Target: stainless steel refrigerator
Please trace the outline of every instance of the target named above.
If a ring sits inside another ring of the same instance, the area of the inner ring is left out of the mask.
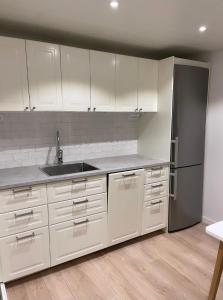
[[[202,212],[203,175],[204,150],[205,144],[205,132],[206,114],[209,70],[205,68],[185,65],[174,65],[173,103],[172,134],[171,149],[171,161],[170,184],[169,215],[169,232],[175,231],[189,227],[197,223],[201,222]]]

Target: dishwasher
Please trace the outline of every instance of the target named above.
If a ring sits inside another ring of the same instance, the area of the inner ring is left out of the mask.
[[[109,245],[117,244],[141,235],[141,224],[142,210],[144,190],[144,169],[140,169],[136,170],[109,174],[108,179],[108,227]]]

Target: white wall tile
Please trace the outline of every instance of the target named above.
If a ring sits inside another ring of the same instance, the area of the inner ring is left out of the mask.
[[[0,168],[34,165],[55,163],[55,159],[56,129],[60,130],[61,140],[62,147],[64,151],[64,162],[94,158],[129,154],[133,154],[137,153],[138,126],[138,120],[134,119],[128,118],[128,113],[94,113],[44,112],[26,113],[14,112],[12,113],[1,113],[3,120],[0,124]]]

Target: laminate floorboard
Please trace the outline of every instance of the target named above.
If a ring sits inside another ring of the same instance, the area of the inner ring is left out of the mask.
[[[205,225],[199,224],[191,228],[171,234],[160,232],[136,239],[87,256],[22,279],[7,284],[7,291],[9,300],[203,300],[207,298],[212,276],[218,248],[218,241],[205,234]],[[221,280],[216,300],[223,300],[223,278]]]

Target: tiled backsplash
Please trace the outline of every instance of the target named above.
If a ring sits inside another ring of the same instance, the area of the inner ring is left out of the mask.
[[[80,160],[93,158],[137,153],[138,123],[136,114],[122,113],[81,113],[76,112],[72,113],[68,112],[31,112],[17,113],[0,113],[0,168],[40,164],[53,163],[55,159],[56,129],[60,130],[62,148],[64,151],[64,161]]]

